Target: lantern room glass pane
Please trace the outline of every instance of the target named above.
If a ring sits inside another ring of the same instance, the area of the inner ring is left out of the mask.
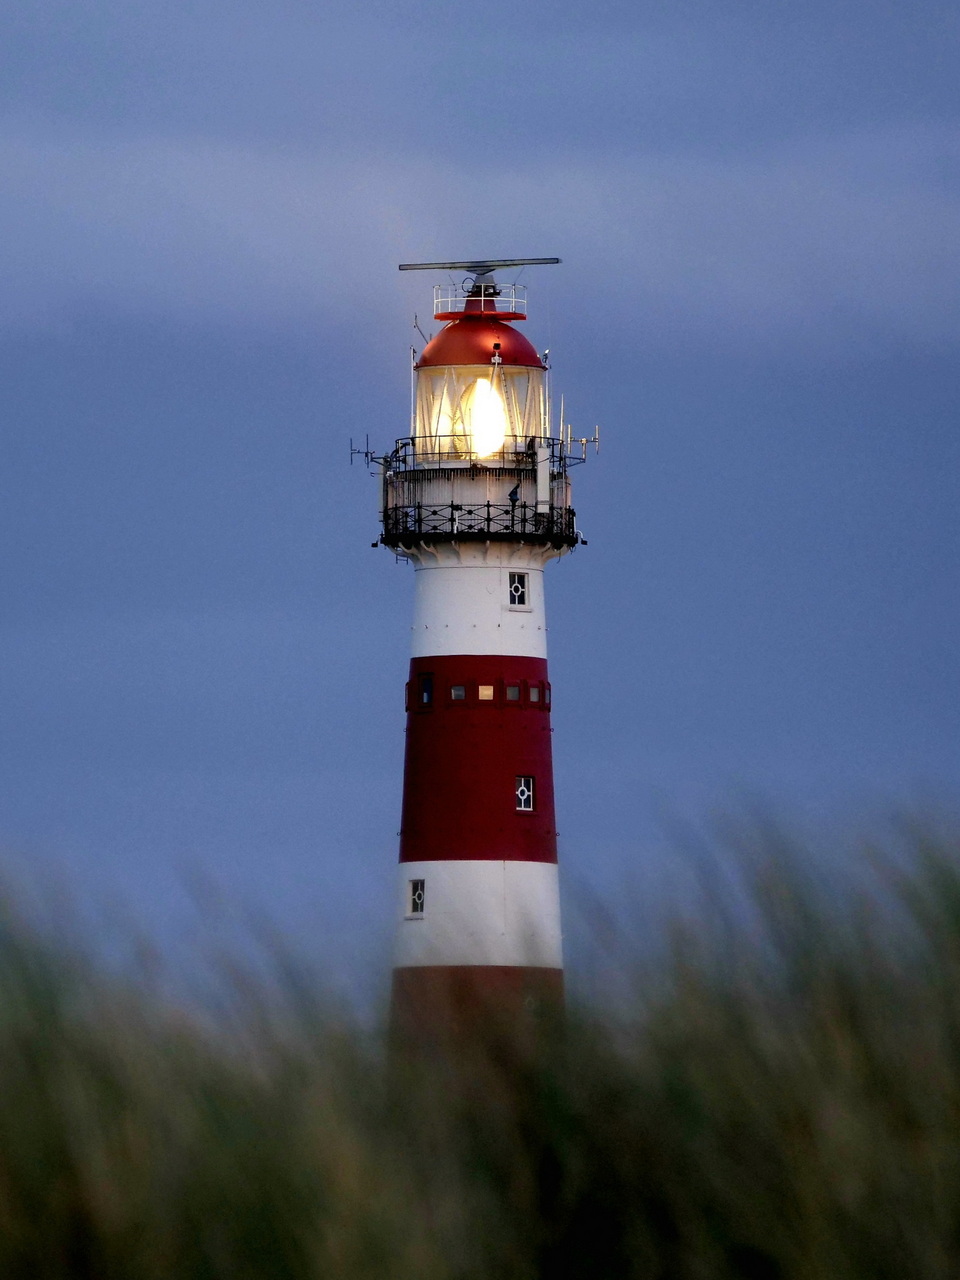
[[[546,434],[545,371],[536,367],[490,365],[426,367],[417,371],[414,435],[419,461],[429,464],[431,458],[456,460],[499,456],[504,450],[511,452],[526,449],[529,441]]]

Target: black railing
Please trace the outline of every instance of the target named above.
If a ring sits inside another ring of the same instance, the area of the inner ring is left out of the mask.
[[[455,469],[465,466],[474,466],[486,472],[496,467],[526,470],[535,468],[538,460],[538,448],[549,450],[551,470],[556,471],[563,468],[565,461],[564,443],[558,438],[531,436],[527,442],[510,435],[501,449],[482,457],[470,450],[468,435],[462,433],[458,435],[440,435],[424,437],[399,438],[389,459],[388,468],[392,473],[433,468]]]
[[[391,506],[384,509],[382,542],[388,545],[402,545],[417,541],[449,541],[461,539],[522,540],[556,545],[575,545],[579,539],[576,529],[574,509],[553,507],[539,512],[534,505],[523,502],[500,504],[486,502],[476,504],[462,504],[452,503],[434,506],[422,503],[405,506]]]

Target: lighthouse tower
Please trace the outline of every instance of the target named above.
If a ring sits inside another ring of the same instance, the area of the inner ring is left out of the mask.
[[[466,270],[463,286],[435,288],[434,314],[443,326],[415,357],[411,432],[379,463],[382,470],[382,542],[415,567],[415,591],[411,662],[406,692],[407,723],[392,1011],[394,1024],[418,1033],[432,1023],[471,1025],[488,1014],[555,1006],[562,998],[562,958],[551,746],[551,689],[547,668],[544,566],[580,542],[570,498],[568,466],[583,457],[573,458],[573,441],[550,429],[546,360],[513,324],[526,316],[525,292],[518,286],[497,286],[494,270],[558,259],[406,264],[399,269]]]

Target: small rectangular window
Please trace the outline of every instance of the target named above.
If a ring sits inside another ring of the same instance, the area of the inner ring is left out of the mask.
[[[540,689],[538,685],[532,685],[529,686],[529,699],[531,703],[539,703],[540,699]]]
[[[509,571],[508,576],[508,594],[510,607],[524,608],[528,606],[528,573]]]
[[[494,701],[494,685],[478,685],[478,699],[481,701]]]
[[[534,811],[534,796],[535,788],[533,776],[517,776],[515,792],[516,802],[516,809],[520,811]]]
[[[544,689],[544,701],[547,706],[551,705],[551,688],[549,684],[547,684]]]
[[[419,679],[419,700],[421,705],[430,705],[432,702],[433,690],[433,678],[432,674],[422,674]]]
[[[466,689],[464,685],[453,685],[450,689],[451,699],[455,701],[461,701],[466,699]]]
[[[424,914],[425,894],[425,879],[411,879],[408,883],[407,915],[420,915]]]
[[[515,684],[506,686],[506,698],[508,702],[520,702],[520,686]]]

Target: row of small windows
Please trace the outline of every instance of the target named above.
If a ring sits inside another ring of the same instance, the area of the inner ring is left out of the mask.
[[[505,700],[509,702],[521,702],[524,689],[524,684],[504,684],[504,692]],[[486,685],[480,684],[476,686],[477,700],[491,702],[495,700],[496,686],[492,684]],[[527,682],[526,687],[527,700],[532,703],[539,703],[541,699],[541,685]],[[452,701],[466,701],[468,686],[464,685],[450,685],[450,696]],[[549,703],[549,697],[545,700]]]
[[[546,708],[551,705],[551,686],[545,682],[523,681],[504,681],[490,684],[454,683],[437,692],[453,703],[466,703],[470,702],[493,703],[500,701],[516,705],[531,705]],[[435,698],[434,678],[431,673],[420,674],[417,684],[417,694],[414,705],[422,709],[433,705]],[[407,708],[411,708],[411,686],[407,684]]]

